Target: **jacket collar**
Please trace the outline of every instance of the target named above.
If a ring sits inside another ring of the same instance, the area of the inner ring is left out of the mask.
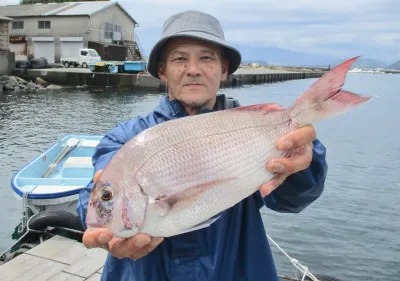
[[[156,113],[161,115],[167,119],[172,119],[179,118],[187,116],[183,104],[177,100],[170,101],[167,97],[162,97],[159,104],[155,110]],[[215,111],[234,108],[240,105],[236,99],[228,98],[222,94],[217,95],[216,103],[213,109],[206,107],[202,107],[199,114]]]

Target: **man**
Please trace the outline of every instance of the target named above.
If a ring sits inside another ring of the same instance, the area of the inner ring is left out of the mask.
[[[209,227],[168,238],[156,237],[140,234],[128,239],[113,238],[111,233],[106,229],[86,230],[82,242],[88,247],[104,247],[109,253],[102,275],[102,280],[156,280],[216,280],[241,280],[258,281],[277,280],[277,274],[259,210],[263,205],[280,212],[299,212],[321,195],[326,175],[325,149],[319,141],[315,140],[315,131],[313,127],[307,126],[285,136],[277,144],[277,148],[284,151],[298,151],[292,158],[281,158],[273,159],[266,163],[266,168],[277,174],[273,180],[262,185],[259,191],[222,213],[221,217]],[[221,80],[225,79],[238,68],[241,60],[240,52],[225,43],[223,32],[217,19],[209,15],[195,11],[188,11],[171,16],[165,23],[162,37],[152,49],[149,59],[148,70],[151,75],[164,81],[168,88],[168,97],[163,98],[155,111],[144,117],[139,117],[119,124],[105,136],[98,146],[93,158],[96,173],[92,182],[81,193],[77,209],[84,224],[90,192],[101,171],[119,148],[140,132],[154,125],[173,119],[206,112],[212,110],[221,110],[240,106],[237,101],[217,94]]]

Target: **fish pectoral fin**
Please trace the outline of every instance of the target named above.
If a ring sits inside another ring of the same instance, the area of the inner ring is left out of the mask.
[[[237,179],[239,178],[232,177],[228,178],[206,182],[186,189],[170,195],[162,199],[172,205],[178,202],[185,201],[190,201],[195,200],[200,196],[207,190],[211,189],[223,183],[226,183]]]
[[[168,201],[161,199],[149,199],[148,206],[147,204],[148,212],[151,212],[157,215],[158,216],[163,217],[167,214],[170,209],[170,205]]]
[[[217,216],[211,218],[197,225],[190,228],[184,230],[178,233],[179,234],[181,234],[197,230],[209,227],[212,224],[216,221],[221,217],[221,215],[217,215]]]

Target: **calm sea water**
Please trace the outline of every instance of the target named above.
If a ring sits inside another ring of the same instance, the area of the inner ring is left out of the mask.
[[[329,169],[325,191],[320,198],[300,214],[279,214],[266,209],[262,210],[267,231],[286,252],[307,266],[313,273],[326,274],[345,280],[400,280],[400,109],[400,75],[349,74],[344,88],[353,92],[374,95],[375,99],[360,108],[316,125],[318,137],[328,149],[327,158]],[[143,91],[134,93],[109,90],[64,89],[59,91],[27,93],[13,93],[0,96],[0,219],[0,252],[12,244],[11,234],[20,220],[22,204],[14,197],[9,184],[13,173],[57,140],[60,135],[73,133],[92,134],[103,134],[116,123],[152,110],[163,94],[158,92]],[[267,102],[276,102],[287,106],[316,79],[307,79],[271,84],[265,84],[226,89],[220,91],[240,100],[243,105]],[[272,246],[279,274],[294,275],[294,267],[276,248]]]

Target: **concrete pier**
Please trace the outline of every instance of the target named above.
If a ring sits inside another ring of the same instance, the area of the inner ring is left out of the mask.
[[[28,80],[35,81],[38,76],[51,84],[70,86],[108,87],[119,88],[142,88],[165,89],[164,83],[147,73],[130,74],[128,73],[116,73],[92,72],[88,69],[82,68],[53,68],[51,69],[35,69],[23,70],[19,69],[14,71],[14,74]],[[270,83],[289,80],[321,77],[325,73],[322,71],[297,71],[277,70],[265,68],[239,68],[236,72],[229,76],[227,80],[222,83],[220,87],[232,87],[249,84]]]

